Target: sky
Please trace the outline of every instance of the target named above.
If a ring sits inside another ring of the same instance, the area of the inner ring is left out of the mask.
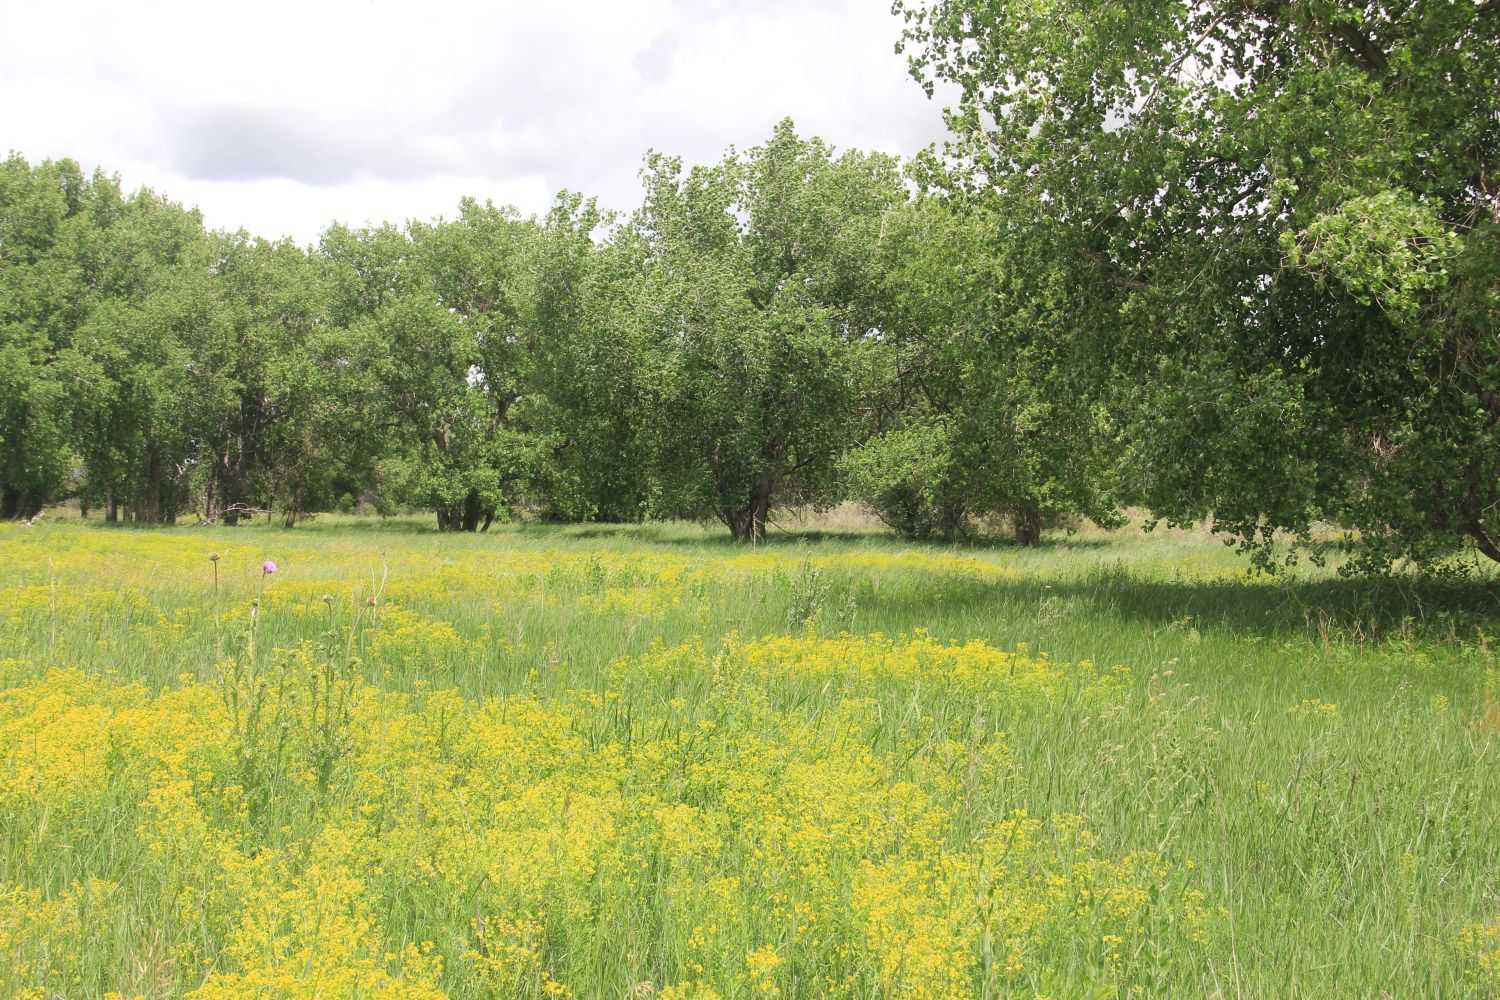
[[[940,99],[930,102],[893,49],[902,29],[887,0],[662,0],[552,4],[447,0],[258,0],[254,4],[0,0],[0,148],[36,161],[68,157],[118,175],[128,190],[145,186],[202,211],[208,226],[309,243],[333,219],[352,225],[452,216],[462,195],[541,214],[561,188],[598,196],[604,206],[625,211],[638,205],[641,156],[653,148],[693,163],[715,162],[731,144],[745,150],[764,140],[781,117],[835,145],[910,155],[944,136]]]

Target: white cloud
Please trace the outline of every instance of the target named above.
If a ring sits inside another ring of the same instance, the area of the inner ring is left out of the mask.
[[[943,135],[939,106],[926,99],[892,49],[902,27],[882,0],[580,2],[556,7],[506,2],[331,0],[310,4],[267,2],[238,7],[197,3],[125,4],[89,0],[62,5],[8,3],[0,24],[0,143],[34,160],[70,156],[202,208],[211,225],[310,241],[327,221],[394,221],[451,213],[463,193],[540,212],[563,186],[598,196],[609,207],[629,208],[638,201],[637,170],[648,147],[700,162],[715,160],[727,146],[752,147],[784,116],[835,144],[910,154]]]

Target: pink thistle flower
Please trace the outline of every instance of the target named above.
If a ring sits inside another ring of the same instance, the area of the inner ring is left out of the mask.
[[[271,560],[267,560],[263,563],[262,570],[264,575],[274,574],[277,570],[277,566],[275,562]]]

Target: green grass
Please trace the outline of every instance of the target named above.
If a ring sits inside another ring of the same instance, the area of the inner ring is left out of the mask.
[[[330,633],[360,647],[359,670],[380,690],[419,694],[452,688],[468,703],[527,695],[546,705],[579,704],[580,692],[623,694],[626,708],[590,717],[593,745],[626,747],[679,710],[746,735],[772,718],[778,734],[817,733],[870,701],[861,740],[893,774],[922,782],[940,742],[979,727],[1004,740],[1019,779],[967,794],[947,831],[954,850],[1013,810],[1083,817],[1101,858],[1151,852],[1214,911],[1202,941],[1142,933],[1119,978],[1042,949],[1050,980],[1017,973],[1011,989],[1061,983],[1066,995],[1193,995],[1235,997],[1500,996],[1495,940],[1464,931],[1500,919],[1500,716],[1490,639],[1500,625],[1495,582],[1348,581],[1314,567],[1257,579],[1220,542],[1196,533],[1086,532],[1032,549],[918,546],[860,531],[787,532],[751,553],[696,525],[501,527],[484,536],[438,536],[423,521],[322,518],[289,532],[266,526],[141,530],[55,521],[0,532],[0,682],[17,692],[58,666],[172,690],[192,678],[222,686],[226,662],[264,666]],[[705,675],[726,638],[917,633],[1130,670],[1109,703],[1009,701],[911,677],[873,686],[789,676],[753,689],[771,714],[747,721]],[[43,811],[0,805],[0,881],[63,899],[72,883],[95,874],[143,894],[147,884],[126,863],[137,801],[118,801],[75,830],[72,853],[41,855]],[[575,996],[619,996],[648,980],[654,991],[683,972],[685,947],[660,900],[617,955],[602,930],[548,929],[549,959]],[[163,956],[150,974],[131,970],[152,934],[175,935],[171,908],[140,903],[112,925],[120,940],[71,981],[82,996],[112,988],[170,997],[189,991],[204,974]],[[479,978],[459,970],[469,919],[419,912],[376,893],[388,937],[440,941],[451,995],[484,995]],[[648,671],[657,647],[702,642],[702,675]],[[816,995],[794,959],[776,972],[783,995]],[[755,993],[755,974],[742,967],[715,980],[722,995]],[[852,968],[865,995],[901,994],[872,971]],[[194,951],[227,970],[237,960],[212,939]],[[705,870],[751,872],[752,860],[702,859]],[[309,838],[327,816],[290,811]],[[766,939],[767,927],[747,921],[743,950]],[[254,652],[246,650],[251,604],[256,598]],[[536,977],[507,988],[541,996]],[[265,557],[281,565],[266,581],[256,569]],[[222,552],[217,590],[208,552]],[[591,895],[592,921],[612,912]],[[1065,928],[1047,946],[1065,950]]]

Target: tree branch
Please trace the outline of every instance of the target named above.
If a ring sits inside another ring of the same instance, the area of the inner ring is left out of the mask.
[[[1389,67],[1388,59],[1385,54],[1370,37],[1353,25],[1346,23],[1340,23],[1331,26],[1333,36],[1344,44],[1360,65],[1369,72],[1378,76],[1385,75]]]
[[[1495,562],[1500,563],[1500,548],[1479,523],[1476,521],[1469,526],[1468,533],[1477,550]]]

